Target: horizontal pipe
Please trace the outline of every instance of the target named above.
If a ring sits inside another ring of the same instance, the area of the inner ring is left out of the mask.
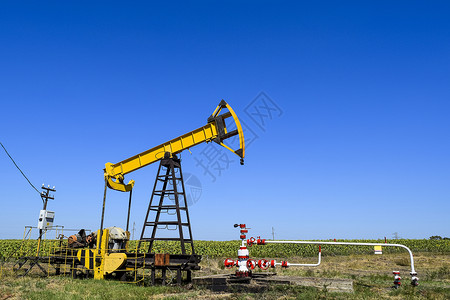
[[[318,262],[315,264],[304,264],[288,263],[289,268],[291,266],[299,266],[312,267],[319,266],[321,263],[321,252],[319,252],[318,258]],[[275,263],[275,265],[281,265],[281,263]]]
[[[409,248],[403,245],[399,244],[377,243],[367,243],[345,242],[332,242],[310,241],[278,241],[266,240],[265,243],[268,244],[270,243],[275,244],[317,244],[321,245],[325,244],[330,245],[344,245],[365,246],[380,246],[385,247],[383,246],[396,247],[400,247],[405,249],[409,252],[411,265],[411,274],[415,274],[413,254]]]

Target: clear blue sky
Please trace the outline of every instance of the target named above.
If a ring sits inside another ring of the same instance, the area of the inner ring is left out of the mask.
[[[390,238],[395,231],[404,238],[427,238],[432,235],[450,236],[449,214],[450,204],[450,6],[447,1],[385,1],[367,2],[355,1],[291,2],[283,1],[173,2],[167,3],[133,2],[52,1],[28,2],[5,1],[0,4],[0,139],[32,182],[39,187],[43,183],[57,186],[56,200],[49,204],[49,209],[56,211],[56,224],[71,228],[99,229],[103,191],[103,167],[106,162],[117,162],[203,125],[220,100],[225,98],[248,126],[247,135],[255,137],[248,149],[245,166],[240,166],[235,159],[214,181],[196,163],[207,146],[198,146],[183,154],[183,170],[196,176],[202,184],[201,198],[190,208],[194,239],[237,239],[233,223],[244,222],[252,227],[251,234],[270,237],[273,225],[277,239],[341,238]],[[25,225],[36,225],[41,201],[0,148],[0,200],[2,204],[0,223],[0,238],[20,238]],[[136,180],[131,218],[140,233],[157,167],[153,165],[126,176]],[[125,226],[128,195],[109,190],[105,226]],[[261,99],[256,97],[263,91],[277,108],[260,128],[251,113]]]

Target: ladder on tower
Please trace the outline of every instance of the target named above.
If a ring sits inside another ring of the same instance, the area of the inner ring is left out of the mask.
[[[194,247],[188,209],[184,183],[181,167],[181,160],[174,154],[171,158],[169,153],[166,152],[163,160],[161,160],[149,205],[143,227],[139,243],[139,247],[142,242],[149,242],[149,247],[147,253],[152,253],[155,241],[180,241],[181,254],[187,255],[186,248],[189,244],[191,248],[191,255],[195,255]],[[171,230],[176,233],[171,236],[167,233]],[[146,232],[151,232],[150,236],[145,237]]]

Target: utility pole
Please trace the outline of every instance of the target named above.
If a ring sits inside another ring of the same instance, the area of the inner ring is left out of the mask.
[[[56,191],[55,187],[51,188],[50,188],[49,184],[48,187],[45,187],[43,183],[42,188],[44,191],[40,193],[43,203],[43,211],[46,211],[47,207],[48,200],[54,200],[54,197],[50,195],[50,191],[52,192],[56,192]],[[39,228],[39,234],[37,250],[36,256],[39,256],[41,241],[43,233],[43,228]],[[41,216],[40,214],[40,218],[46,218],[46,215]],[[45,224],[43,227],[47,228],[46,227]],[[39,221],[41,222],[42,220],[40,219]]]
[[[272,237],[274,241],[275,239],[275,234],[274,227],[272,227]]]
[[[29,266],[26,270],[24,275],[26,275],[34,266],[38,266],[41,271],[45,274],[48,272],[39,264],[40,256],[40,250],[42,238],[42,235],[46,232],[48,227],[52,227],[54,219],[54,212],[50,211],[47,211],[48,200],[54,200],[54,197],[49,193],[56,191],[55,187],[51,188],[49,187],[51,186],[45,187],[43,183],[42,187],[43,191],[40,193],[43,203],[43,209],[40,211],[38,225],[39,233],[37,250],[36,257],[25,257],[25,261],[19,265],[19,269],[22,268],[28,261]]]
[[[135,225],[135,222],[133,222],[132,236],[132,240],[134,240]]]

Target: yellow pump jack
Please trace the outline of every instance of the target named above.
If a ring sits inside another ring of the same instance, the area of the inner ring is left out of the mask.
[[[169,157],[176,157],[178,153],[204,142],[215,142],[239,156],[242,164],[244,163],[245,149],[245,142],[242,127],[237,116],[228,103],[222,100],[208,119],[206,125],[122,161],[114,164],[106,162],[104,171],[105,185],[101,224],[100,228],[103,228],[106,194],[107,188],[123,192],[130,192],[126,233],[130,236],[128,230],[131,201],[131,194],[134,184],[134,180],[130,180],[128,184],[124,184],[124,175]],[[136,264],[140,263],[145,268],[151,268],[154,274],[157,255],[149,252],[145,258],[140,257],[136,252],[135,257],[127,257],[128,251],[114,252],[108,248],[110,235],[108,229],[98,230],[96,249],[86,249],[78,251],[78,258],[88,270],[94,270],[94,279],[104,279],[107,275],[117,271],[133,271],[132,264],[133,259]],[[177,269],[188,270],[190,278],[190,271],[199,268],[197,264],[201,260],[201,256],[195,255],[192,243],[192,255],[190,256],[183,252],[182,256],[175,255],[169,259],[175,264]],[[239,148],[235,150],[224,144],[224,140],[237,135],[239,139]],[[225,120],[231,117],[235,124],[235,129],[231,130]],[[173,265],[163,267],[170,269]]]

